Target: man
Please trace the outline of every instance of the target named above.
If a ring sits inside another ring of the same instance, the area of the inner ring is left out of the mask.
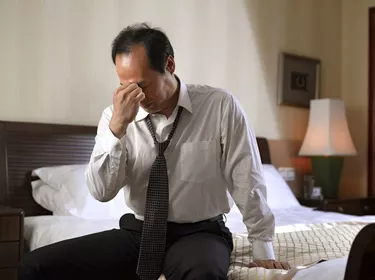
[[[126,27],[113,41],[112,56],[120,83],[113,96],[113,105],[105,109],[100,120],[94,150],[86,171],[87,184],[93,197],[104,202],[113,199],[120,189],[124,188],[127,205],[134,210],[134,214],[125,214],[120,221],[120,229],[107,231],[61,242],[37,250],[21,263],[19,271],[22,279],[132,279],[155,280],[163,273],[167,280],[196,279],[226,279],[233,244],[231,234],[223,220],[223,214],[230,210],[227,194],[228,190],[241,211],[253,246],[253,266],[288,269],[290,265],[275,261],[272,245],[274,230],[274,217],[266,202],[266,189],[262,175],[262,168],[255,137],[238,103],[232,95],[222,90],[206,86],[186,85],[176,74],[173,48],[164,33],[145,24]]]

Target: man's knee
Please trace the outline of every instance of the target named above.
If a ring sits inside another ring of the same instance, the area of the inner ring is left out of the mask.
[[[22,257],[18,266],[18,280],[24,280],[49,279],[53,276],[56,280],[57,275],[52,275],[51,272],[56,271],[57,267],[62,260],[59,260],[58,254],[49,254],[48,250],[48,246],[37,249],[26,254]]]
[[[26,254],[22,257],[18,266],[18,279],[21,280],[31,280],[42,279],[40,273],[41,265],[44,261],[40,259],[40,254],[33,252],[31,252]]]
[[[173,245],[167,253],[164,267],[165,275],[167,280],[179,280],[183,279],[190,280],[196,279],[215,280],[227,280],[227,275],[229,266],[230,256],[228,249],[222,238],[214,235],[204,235],[202,234],[185,238]]]
[[[228,268],[221,265],[216,261],[212,259],[207,260],[193,260],[184,264],[180,266],[181,271],[181,275],[186,276],[182,279],[193,280],[203,279],[208,280],[227,280],[227,274]]]

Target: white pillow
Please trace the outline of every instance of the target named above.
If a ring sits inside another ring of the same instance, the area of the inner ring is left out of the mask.
[[[44,182],[52,188],[58,191],[60,191],[66,182],[74,183],[75,184],[82,185],[85,181],[84,173],[82,174],[83,169],[83,173],[87,165],[76,164],[78,165],[63,165],[59,166],[43,167],[36,169],[32,171],[32,176],[36,176],[40,178]]]
[[[280,209],[291,208],[300,206],[300,204],[296,198],[288,185],[274,166],[270,164],[263,164],[263,169],[264,177],[267,189],[267,200],[268,204],[271,209]]]
[[[43,207],[50,211],[55,215],[68,216],[74,216],[87,219],[118,219],[125,213],[131,213],[132,211],[125,203],[124,193],[122,189],[118,193],[115,198],[108,202],[99,202],[92,197],[88,189],[85,179],[85,174],[86,165],[66,165],[62,166],[46,167],[37,169],[32,172],[32,176],[38,176],[40,180],[32,182],[32,192],[34,200]]]
[[[59,192],[49,186],[41,180],[32,181],[31,186],[32,184],[32,195],[35,201],[44,208],[52,212],[57,215],[65,216],[70,215],[68,211],[64,209],[64,205],[60,202],[65,195],[65,191],[59,193]],[[67,202],[70,199],[66,199]]]

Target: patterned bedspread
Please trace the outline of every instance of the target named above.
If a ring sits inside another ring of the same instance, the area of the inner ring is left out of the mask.
[[[315,264],[321,260],[328,260],[342,257],[348,255],[352,242],[357,234],[366,224],[357,222],[341,222],[339,223],[331,223],[307,225],[294,226],[283,229],[275,235],[274,244],[275,255],[279,261],[285,261],[289,262],[293,269],[289,271],[275,269],[271,270],[260,268],[249,268],[245,266],[251,261],[251,246],[248,241],[246,234],[238,234],[234,235],[235,248],[232,254],[228,277],[231,280],[256,280],[260,279],[285,280],[290,279],[301,269],[305,269]]]

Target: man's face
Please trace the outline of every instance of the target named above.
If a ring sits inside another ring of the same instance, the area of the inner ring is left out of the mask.
[[[143,46],[137,46],[133,48],[131,53],[127,54],[118,54],[116,57],[116,70],[121,84],[129,83],[137,83],[139,87],[141,87],[145,95],[145,99],[141,103],[142,108],[149,113],[156,113],[164,109],[163,105],[168,98],[167,88],[167,75],[158,72],[154,70],[150,69],[146,52]]]

